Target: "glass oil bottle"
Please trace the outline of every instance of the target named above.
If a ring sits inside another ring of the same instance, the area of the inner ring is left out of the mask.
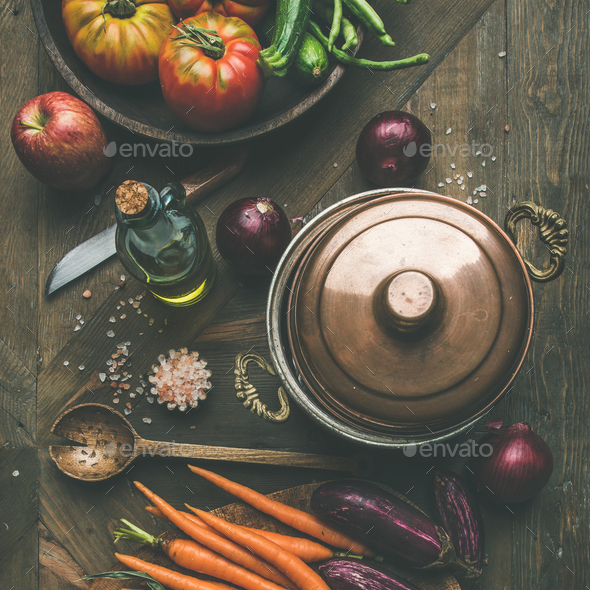
[[[186,192],[181,183],[168,184],[159,194],[152,186],[128,179],[116,190],[116,206],[117,229],[115,238],[117,253],[123,265],[132,276],[146,285],[155,298],[171,306],[188,306],[202,300],[211,289],[216,275],[216,267],[204,224],[200,216],[186,202]]]

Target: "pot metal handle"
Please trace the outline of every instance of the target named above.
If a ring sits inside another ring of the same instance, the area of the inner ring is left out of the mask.
[[[278,391],[278,396],[280,404],[280,410],[273,412],[268,409],[267,405],[261,402],[257,389],[249,383],[248,366],[249,362],[254,362],[261,368],[271,375],[275,376],[276,372],[273,366],[266,361],[261,355],[253,352],[240,353],[236,356],[234,369],[235,379],[235,387],[238,399],[242,400],[245,408],[269,421],[276,423],[281,423],[287,420],[290,414],[290,408],[287,395],[282,385]]]
[[[516,224],[523,219],[530,219],[533,225],[539,226],[540,238],[550,252],[550,267],[540,270],[528,261],[524,260],[526,266],[532,279],[538,282],[548,282],[558,277],[563,271],[565,267],[565,258],[569,236],[566,221],[559,216],[559,214],[550,209],[546,209],[530,201],[526,201],[511,207],[505,219],[505,228],[513,242],[517,244]]]

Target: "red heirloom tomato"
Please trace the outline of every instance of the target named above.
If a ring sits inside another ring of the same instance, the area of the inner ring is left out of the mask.
[[[173,114],[187,125],[196,130],[212,132],[224,130],[237,126],[251,116],[259,103],[265,84],[264,75],[256,63],[261,46],[252,28],[239,18],[227,18],[212,11],[182,21],[169,36],[162,48],[159,60],[159,75],[163,94],[166,104]]]
[[[158,77],[158,58],[161,47],[171,30],[176,20],[165,0],[62,0],[62,15],[67,35],[78,57],[98,76],[108,81],[128,85],[137,85],[155,81]]]
[[[259,22],[268,8],[271,0],[241,0],[237,1],[233,0],[168,0],[168,3],[174,14],[179,18],[187,18],[205,12],[215,12],[230,17],[232,16],[240,18],[250,25],[253,26]]]

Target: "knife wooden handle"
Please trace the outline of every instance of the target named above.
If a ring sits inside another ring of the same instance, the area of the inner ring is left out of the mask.
[[[206,168],[191,175],[180,181],[186,192],[186,201],[192,205],[211,192],[237,175],[242,169],[245,163],[247,156],[247,152],[244,147],[225,150]]]

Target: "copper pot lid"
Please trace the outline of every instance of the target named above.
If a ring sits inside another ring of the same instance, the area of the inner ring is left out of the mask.
[[[531,338],[533,314],[532,288],[524,262],[506,234],[489,218],[459,201],[429,193],[413,193],[382,196],[346,210],[316,241],[301,260],[294,285],[288,320],[291,353],[307,387],[324,407],[344,421],[366,430],[416,435],[440,432],[469,420],[486,409],[506,387],[521,366]]]

